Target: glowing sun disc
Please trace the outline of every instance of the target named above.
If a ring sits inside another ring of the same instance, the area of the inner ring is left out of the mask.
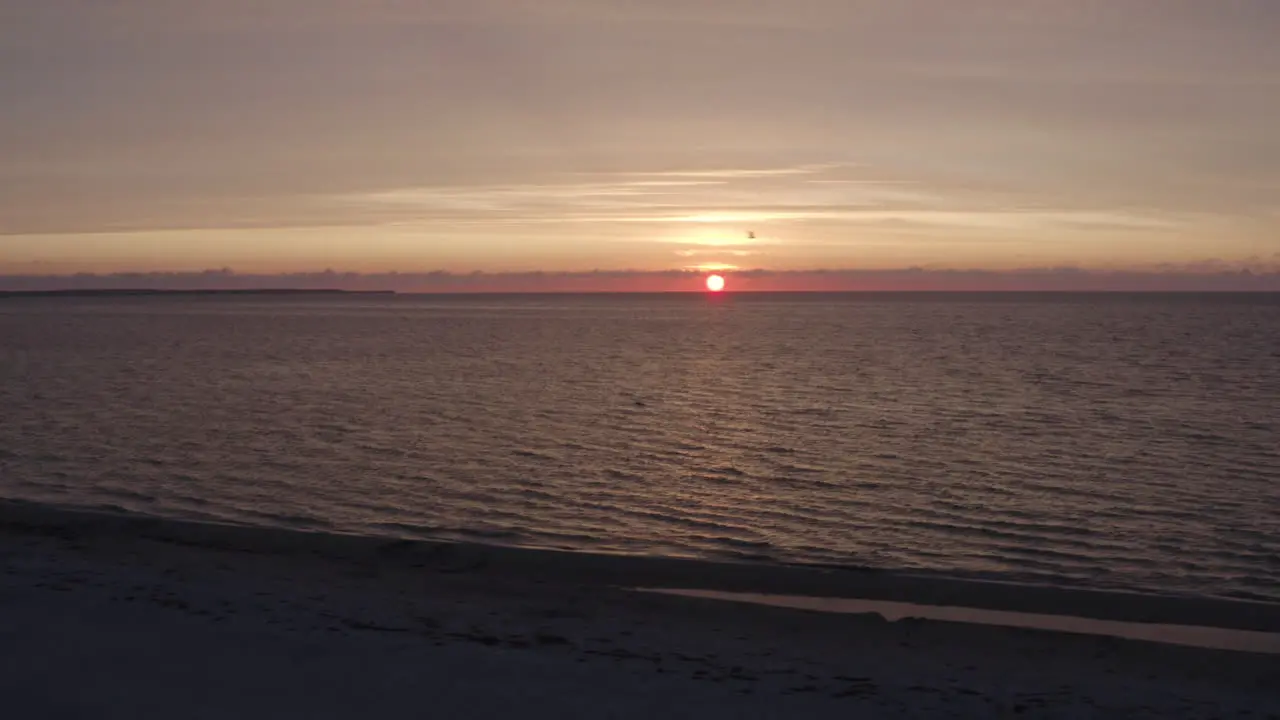
[[[725,287],[725,280],[722,275],[713,274],[706,277],[706,286],[709,291],[714,292],[721,292]]]

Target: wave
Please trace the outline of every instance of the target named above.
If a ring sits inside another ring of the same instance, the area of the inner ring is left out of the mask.
[[[233,550],[239,552],[305,554],[313,558],[391,562],[398,558],[412,567],[434,567],[443,571],[485,571],[488,567],[542,581],[551,579],[644,587],[701,589],[783,595],[877,599],[1138,622],[1205,626],[1269,632],[1280,632],[1280,604],[1251,602],[1247,600],[1107,592],[1061,586],[1031,584],[933,573],[844,564],[765,562],[723,562],[724,558],[757,560],[769,543],[722,537],[712,538],[727,547],[721,558],[703,559],[624,553],[566,552],[542,548],[327,532],[220,522],[206,522],[127,512],[120,508],[105,510],[0,499],[0,524],[10,530],[39,532],[84,545],[101,539],[134,537],[201,550]],[[501,539],[512,535],[503,531],[469,530],[470,534]]]
[[[699,304],[616,299],[575,301],[572,314],[520,305],[477,314],[461,299],[449,313],[291,307],[286,317],[220,305],[218,311],[115,312],[107,303],[89,317],[71,307],[0,317],[0,337],[14,338],[43,360],[20,384],[0,384],[0,495],[182,517],[358,534],[456,537],[488,542],[713,556],[737,552],[763,563],[800,561],[1023,577],[1150,591],[1280,598],[1280,459],[1273,417],[1280,393],[1272,355],[1280,321],[1271,305],[1097,301],[1058,314],[1042,302],[860,304],[756,301],[712,316]],[[735,547],[716,538],[768,539],[772,547]]]

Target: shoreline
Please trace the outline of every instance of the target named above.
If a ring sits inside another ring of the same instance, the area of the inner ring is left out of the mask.
[[[1080,603],[1087,595],[920,579],[888,573],[846,572],[409,541],[161,520],[0,501],[0,686],[8,709],[23,717],[418,717],[425,713],[451,717],[776,718],[805,717],[1272,717],[1280,714],[1276,655],[903,615],[893,622],[871,604],[846,613],[636,590],[664,586],[810,589],[832,596],[858,589],[937,600],[968,595],[996,604]],[[1138,597],[1163,615],[1207,609]],[[1081,607],[1105,610],[1101,598],[1090,594]]]
[[[422,564],[528,580],[568,582],[613,587],[656,588],[759,595],[873,601],[1121,622],[1272,633],[1280,633],[1280,604],[1249,600],[1144,593],[983,580],[857,567],[743,562],[664,556],[585,552],[434,539],[408,539],[188,520],[52,505],[0,497],[0,527],[41,531],[72,531],[83,537],[129,536],[212,550],[235,550],[308,555],[338,559]]]
[[[698,590],[673,590],[642,587],[643,591],[765,605],[831,613],[862,614],[875,613],[890,622],[929,620],[1009,628],[1017,628],[1132,640],[1139,640],[1162,644],[1275,655],[1280,655],[1280,633],[1226,629],[1212,627],[1098,620],[1072,615],[1053,615],[860,599],[768,595]]]

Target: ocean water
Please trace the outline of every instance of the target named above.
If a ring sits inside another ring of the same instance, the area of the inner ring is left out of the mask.
[[[1038,583],[1280,600],[1280,296],[828,295],[13,298],[0,300],[0,496],[175,517],[403,537],[437,537],[584,550],[857,566]]]

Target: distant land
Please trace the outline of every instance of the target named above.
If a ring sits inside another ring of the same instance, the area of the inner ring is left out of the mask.
[[[230,295],[245,296],[270,295],[274,296],[287,295],[396,295],[394,290],[363,290],[359,291],[336,289],[302,289],[280,288],[254,289],[140,289],[71,289],[10,291],[0,290],[0,297],[40,297],[55,296],[88,297],[108,296],[201,295]]]

